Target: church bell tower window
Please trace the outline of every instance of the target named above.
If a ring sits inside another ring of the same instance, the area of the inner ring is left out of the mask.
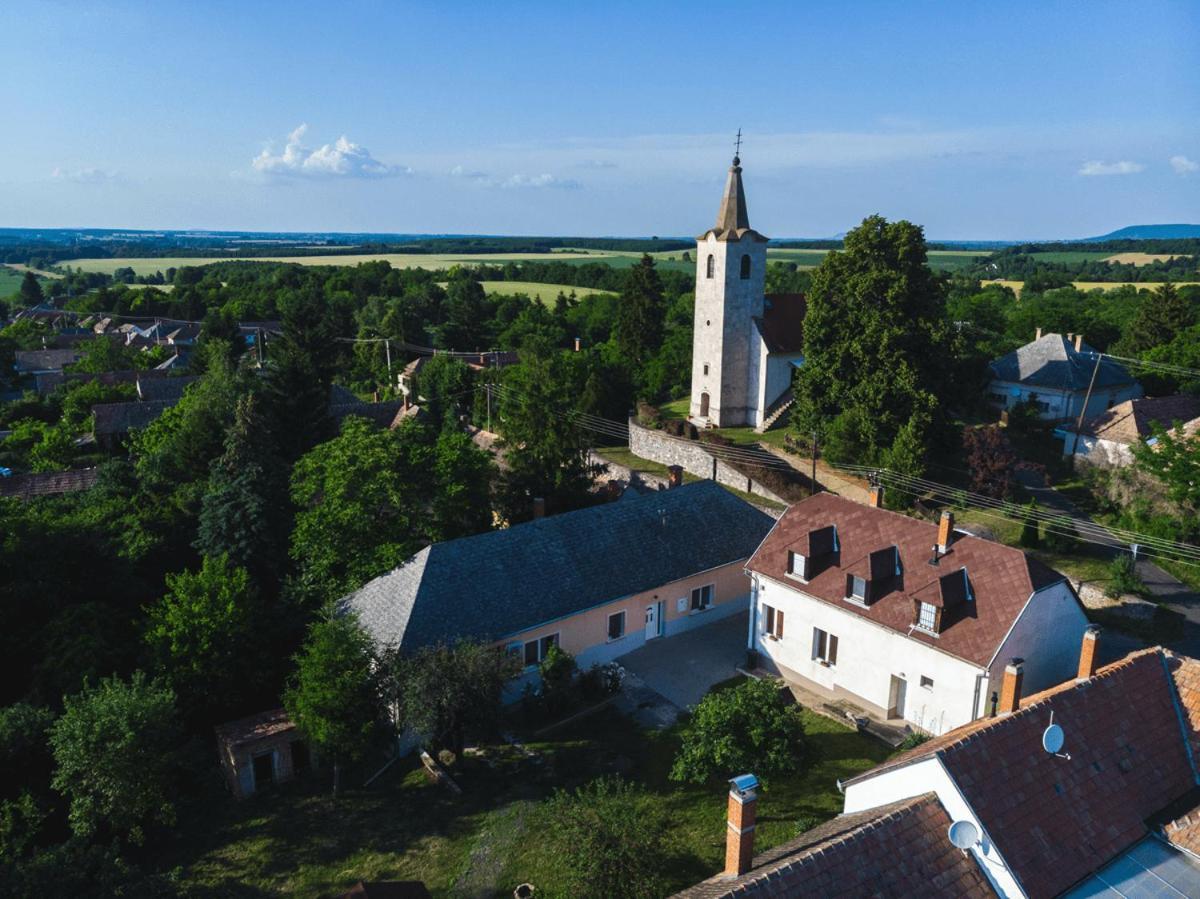
[[[713,255],[709,253],[706,263],[706,278],[711,279],[714,277],[715,267],[715,259]]]
[[[745,254],[741,257],[740,268],[740,278],[743,280],[748,280],[751,275],[751,258],[749,254]]]

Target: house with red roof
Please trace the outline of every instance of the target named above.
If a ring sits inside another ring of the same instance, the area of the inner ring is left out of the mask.
[[[1200,895],[1200,662],[1157,647],[1135,652],[1110,665],[1097,667],[1099,632],[1092,627],[1081,641],[1076,673],[1063,683],[1031,696],[1023,692],[1023,661],[1008,660],[997,713],[939,736],[843,783],[844,814],[756,856],[753,847],[757,807],[754,778],[742,776],[731,781],[725,871],[679,894],[690,899],[814,896],[935,897],[1104,897],[1150,896],[1178,899]]]
[[[957,530],[949,511],[936,524],[823,492],[789,507],[746,565],[753,583],[748,645],[759,666],[832,703],[848,706],[895,729],[939,734],[992,713],[999,700],[1004,666],[1013,656],[1026,659],[1025,678],[1029,689],[1041,689],[1062,681],[1073,671],[1079,642],[1089,621],[1068,579],[1019,550]]]

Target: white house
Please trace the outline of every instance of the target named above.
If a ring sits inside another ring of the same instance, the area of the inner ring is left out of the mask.
[[[1039,327],[1034,341],[990,363],[989,401],[1004,410],[1030,401],[1035,405],[1042,420],[1052,421],[1077,418],[1086,400],[1087,404],[1086,418],[1091,418],[1118,404],[1142,395],[1142,388],[1124,367],[1085,344],[1082,335],[1049,333],[1044,335]]]
[[[802,363],[802,330],[805,311],[805,299],[799,294],[764,295],[767,237],[750,228],[739,157],[734,157],[715,225],[697,239],[696,278],[690,418],[701,427],[764,426],[789,403],[794,368]]]
[[[748,562],[753,596],[748,641],[763,667],[831,699],[843,699],[896,726],[938,734],[988,714],[998,701],[1004,666],[1013,657],[1025,658],[1025,680],[1033,690],[1061,681],[1071,673],[1087,618],[1067,579],[1018,550],[955,531],[949,512],[938,525],[822,492],[789,508]]]
[[[730,792],[725,871],[677,895],[689,899],[750,899],[785,896],[966,897],[1017,899],[1154,896],[1178,898],[1200,896],[1200,769],[1197,763],[1200,714],[1200,662],[1157,648],[1136,652],[1110,665],[1097,668],[1098,632],[1089,629],[1081,642],[1077,668],[1066,681],[1033,696],[1022,693],[1022,664],[1009,663],[997,716],[966,724],[842,783],[844,813],[755,857],[756,779],[750,774],[734,777]]]
[[[1178,422],[1182,434],[1194,433],[1200,426],[1200,398],[1186,395],[1175,395],[1163,397],[1148,397],[1126,401],[1115,406],[1095,418],[1085,422],[1077,438],[1073,423],[1055,430],[1055,435],[1063,440],[1063,454],[1099,467],[1121,467],[1133,462],[1132,445],[1154,440],[1152,425],[1157,424],[1169,430]]]

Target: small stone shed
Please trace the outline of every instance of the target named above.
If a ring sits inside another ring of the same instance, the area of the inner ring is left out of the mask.
[[[220,725],[216,729],[219,757],[228,785],[236,798],[242,799],[270,786],[290,780],[315,766],[314,757],[284,710],[280,708]]]

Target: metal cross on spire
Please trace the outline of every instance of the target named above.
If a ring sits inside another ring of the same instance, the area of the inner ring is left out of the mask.
[[[741,129],[738,128],[735,144],[735,165],[739,161],[740,153],[740,147],[742,142]]]

